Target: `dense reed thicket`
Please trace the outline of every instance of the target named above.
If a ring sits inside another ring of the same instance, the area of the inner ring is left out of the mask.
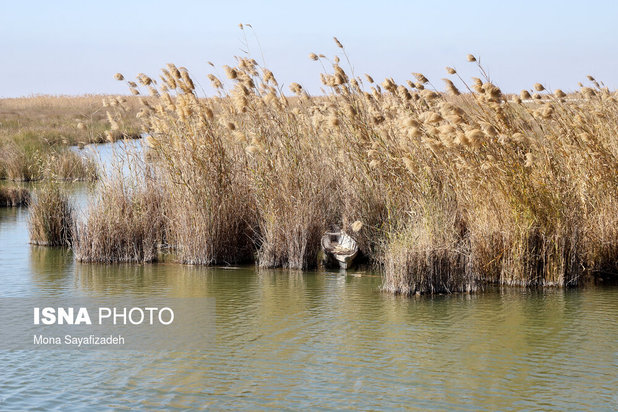
[[[225,66],[226,80],[209,75],[218,97],[199,99],[188,71],[170,64],[162,71],[160,83],[141,73],[130,86],[134,94],[149,92],[139,116],[149,134],[150,157],[156,172],[156,187],[164,198],[161,209],[168,240],[184,263],[217,264],[255,259],[261,267],[307,268],[315,265],[321,233],[360,219],[364,227],[356,236],[363,253],[384,270],[384,289],[399,294],[472,291],[481,282],[521,285],[574,285],[593,271],[616,271],[618,264],[618,96],[589,76],[590,85],[568,94],[560,90],[547,91],[540,83],[516,96],[507,96],[489,80],[479,63],[480,77],[467,84],[453,68],[447,67],[446,92],[440,92],[420,73],[402,85],[389,78],[377,86],[369,75],[359,78],[346,72],[336,57],[332,63],[321,54],[309,57],[333,69],[321,75],[326,93],[312,98],[299,83],[289,85],[294,97],[285,96],[273,73],[250,58],[238,58],[235,67]],[[108,213],[119,213],[112,196],[91,214],[95,220]],[[473,56],[467,56],[471,64],[478,64]]]
[[[84,262],[102,262],[106,263],[127,262],[152,262],[157,260],[159,246],[164,240],[164,233],[161,189],[152,185],[149,180],[126,180],[116,174],[114,178],[101,182],[86,219],[76,225],[73,235],[75,240],[73,247],[76,260]]]
[[[29,218],[30,243],[43,246],[71,246],[73,240],[74,222],[74,211],[67,194],[57,183],[48,183],[43,187],[36,191],[33,202],[30,208]]]

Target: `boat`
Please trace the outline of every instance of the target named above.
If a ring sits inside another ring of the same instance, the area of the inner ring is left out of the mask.
[[[339,268],[344,270],[350,267],[358,252],[358,246],[356,241],[346,233],[343,230],[338,232],[328,232],[324,234],[321,240],[321,244],[324,257],[324,262],[327,266],[339,264]]]

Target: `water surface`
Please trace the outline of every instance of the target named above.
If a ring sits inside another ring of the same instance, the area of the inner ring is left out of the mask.
[[[392,296],[379,292],[380,278],[368,272],[351,276],[328,272],[259,271],[252,267],[225,269],[166,264],[138,265],[96,265],[75,263],[70,251],[28,245],[27,209],[0,209],[0,296],[73,298],[78,297],[171,297],[216,298],[216,344],[203,351],[76,351],[70,350],[0,351],[0,410],[51,409],[144,409],[233,408],[250,409],[351,409],[572,410],[618,410],[616,391],[618,366],[618,288],[591,287],[575,290],[532,291],[520,289],[504,289],[479,294],[410,298]],[[87,186],[75,188],[77,199],[87,197]]]

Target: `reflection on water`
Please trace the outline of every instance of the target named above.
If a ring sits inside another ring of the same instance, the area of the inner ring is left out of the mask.
[[[385,407],[499,409],[612,409],[617,407],[614,392],[618,365],[616,317],[618,313],[618,290],[614,288],[535,291],[507,289],[478,294],[413,298],[409,299],[379,293],[380,277],[354,277],[331,273],[301,273],[273,270],[207,268],[169,264],[155,265],[99,265],[73,264],[65,251],[30,249],[28,281],[31,293],[38,296],[149,297],[215,297],[216,303],[217,344],[208,351],[172,352],[66,352],[60,351],[0,352],[0,365],[5,372],[0,385],[0,391],[12,407],[59,407],[70,401],[96,408],[130,407],[141,408],[257,408],[268,407],[369,409]]]
[[[618,288],[591,287],[578,290],[548,290],[498,289],[481,294],[406,298],[379,293],[380,277],[367,275],[356,277],[331,273],[295,272],[241,268],[208,268],[170,264],[144,265],[103,265],[74,263],[70,251],[29,246],[26,227],[27,209],[0,209],[0,296],[111,297],[132,296],[141,300],[151,297],[208,297],[216,299],[216,345],[205,351],[152,352],[122,351],[0,351],[0,409],[65,409],[70,403],[88,409],[134,408],[139,409],[210,408],[382,409],[386,408],[496,410],[507,409],[618,410],[615,388],[618,383]],[[87,198],[87,187],[76,194]]]

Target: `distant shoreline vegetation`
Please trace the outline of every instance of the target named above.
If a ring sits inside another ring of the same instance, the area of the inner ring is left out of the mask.
[[[37,96],[22,98],[8,98],[0,99],[0,178],[13,181],[56,180],[72,181],[77,180],[95,180],[99,174],[94,160],[69,149],[69,146],[83,146],[90,143],[99,143],[121,139],[140,137],[138,120],[134,117],[140,102],[130,97],[88,95],[86,96]],[[110,130],[105,105],[116,104],[116,101],[122,101],[126,111],[122,129]]]
[[[226,80],[210,74],[209,79],[218,96],[198,99],[194,82],[186,69],[167,64],[158,82],[143,73],[127,84],[133,95],[143,96],[137,117],[147,135],[147,162],[135,158],[135,180],[104,178],[86,219],[73,225],[72,247],[78,260],[88,262],[156,262],[162,246],[182,263],[210,265],[254,262],[261,267],[308,268],[316,266],[321,234],[336,227],[349,231],[352,221],[364,223],[355,237],[366,260],[383,272],[383,290],[398,294],[466,292],[475,290],[484,283],[530,286],[575,286],[596,273],[618,273],[618,96],[589,75],[588,85],[568,94],[558,89],[549,92],[540,83],[516,96],[503,94],[471,54],[467,61],[478,66],[479,77],[465,82],[454,68],[447,67],[446,92],[440,92],[419,72],[403,85],[387,78],[379,86],[369,75],[357,76],[343,69],[338,57],[331,59],[312,53],[309,58],[323,65],[324,95],[312,98],[297,82],[288,86],[295,96],[287,96],[272,72],[250,58],[238,57],[234,67],[224,66]],[[126,102],[117,101],[106,116],[117,131],[127,112]]]

